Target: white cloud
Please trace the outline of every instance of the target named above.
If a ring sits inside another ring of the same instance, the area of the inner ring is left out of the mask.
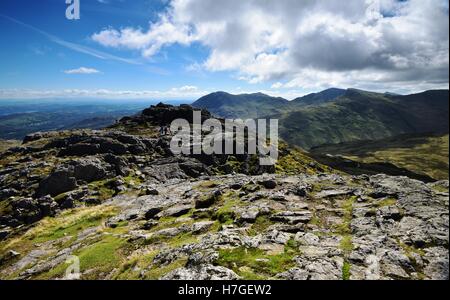
[[[107,47],[139,50],[144,57],[151,57],[164,47],[176,44],[189,45],[193,43],[200,43],[210,49],[209,56],[199,64],[208,71],[231,71],[237,73],[237,77],[252,83],[267,82],[288,82],[285,86],[305,89],[335,86],[373,87],[392,90],[419,85],[430,87],[448,86],[449,48],[449,33],[448,2],[444,0],[350,0],[345,2],[322,0],[285,0],[281,1],[239,0],[218,1],[214,0],[172,0],[168,9],[160,15],[160,19],[145,29],[128,27],[120,29],[108,28],[92,35],[93,40]]]
[[[66,70],[65,69],[64,73],[69,74],[94,74],[101,73],[101,72],[93,68],[79,67],[81,68]]]
[[[274,83],[271,87],[273,89],[278,89],[283,87],[283,83],[279,82]]]
[[[188,85],[178,88],[173,89],[176,91],[183,92],[197,92],[198,90],[199,89],[195,86],[191,86]]]
[[[43,90],[19,89],[0,89],[0,99],[28,99],[51,98],[90,98],[113,99],[141,99],[158,100],[171,99],[178,100],[197,99],[211,92],[209,91],[201,90],[194,86],[187,86],[176,87],[166,90],[121,90],[99,89],[92,90],[84,89]]]
[[[164,46],[176,43],[187,45],[193,41],[193,37],[188,34],[188,26],[186,25],[173,24],[166,16],[162,16],[160,22],[151,25],[149,30],[145,32],[140,29],[136,29],[128,27],[124,28],[119,31],[111,28],[107,29],[93,35],[91,39],[105,46],[141,50],[144,57],[150,57],[155,54]]]

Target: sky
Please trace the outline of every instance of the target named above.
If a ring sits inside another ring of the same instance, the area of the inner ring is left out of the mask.
[[[449,89],[449,6],[447,0],[350,0],[346,1],[312,0],[80,0],[80,20],[66,19],[66,0],[0,0],[0,99],[35,98],[53,98],[162,99],[192,100],[214,91],[237,93],[261,92],[290,99],[331,87],[364,89],[374,91],[406,94],[432,89]]]

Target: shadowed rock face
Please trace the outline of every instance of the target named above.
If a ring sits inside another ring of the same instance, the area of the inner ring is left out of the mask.
[[[428,183],[403,177],[380,175],[351,176],[335,172],[311,160],[306,162],[308,170],[294,175],[274,174],[275,169],[260,168],[251,157],[204,156],[194,157],[173,155],[169,148],[170,137],[159,137],[156,133],[160,124],[185,113],[191,108],[160,105],[147,109],[144,114],[121,121],[113,128],[97,131],[90,130],[43,133],[27,138],[23,145],[0,154],[0,279],[64,278],[65,260],[77,254],[82,262],[81,278],[86,279],[285,279],[295,280],[318,279],[448,279],[448,181]],[[140,127],[137,135],[135,124],[144,119],[151,123]],[[289,156],[290,150],[286,148],[280,154]]]
[[[145,122],[150,123],[154,125],[170,125],[171,122],[177,119],[182,119],[186,120],[190,123],[194,122],[193,121],[193,116],[194,108],[189,105],[174,106],[161,103],[160,104],[152,106],[144,110],[143,110],[141,114],[134,117],[128,117],[122,118],[120,122],[126,123],[132,121],[141,124]],[[212,116],[208,111],[204,110],[194,109],[201,112],[201,117],[203,121],[212,117]]]

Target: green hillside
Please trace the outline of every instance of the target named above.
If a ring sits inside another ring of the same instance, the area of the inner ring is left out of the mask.
[[[10,148],[18,146],[22,143],[21,142],[17,140],[6,140],[0,139],[0,153],[4,152],[5,151]]]
[[[393,96],[356,90],[348,90],[346,94],[333,102],[315,106],[308,106],[270,116],[270,117],[279,119],[281,137],[289,143],[307,149],[324,144],[332,144],[360,140],[377,140],[402,134],[417,133],[448,133],[448,113],[449,97],[448,90],[430,91],[415,95],[401,96]]]
[[[448,172],[449,168],[449,134],[441,136],[406,135],[375,141],[361,141],[330,145],[326,145],[311,149],[311,153],[319,159],[319,155],[328,155],[328,159],[331,159],[329,155],[338,156],[355,161],[370,164],[388,162],[400,168],[406,169],[414,173],[426,175],[435,179],[440,180],[449,178]]]
[[[285,99],[273,97],[261,93],[234,95],[223,92],[216,92],[202,97],[192,104],[194,107],[207,109],[212,113],[223,118],[258,118],[279,112],[280,112],[289,107],[289,101]]]
[[[361,140],[377,140],[403,134],[420,133],[448,133],[448,120],[449,94],[448,90],[437,90],[404,96],[386,93],[382,94],[353,89],[344,90],[336,89],[331,89],[308,95],[294,100],[290,102],[284,99],[271,97],[260,93],[254,94],[233,95],[222,92],[212,93],[194,102],[193,107],[205,108],[217,115],[226,118],[259,118],[263,117],[278,119],[281,137],[289,143],[307,149],[324,144],[333,144]]]

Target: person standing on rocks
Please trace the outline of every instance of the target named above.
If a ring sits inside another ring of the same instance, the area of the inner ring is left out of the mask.
[[[165,136],[167,133],[167,126],[161,125],[159,131],[160,136]]]

